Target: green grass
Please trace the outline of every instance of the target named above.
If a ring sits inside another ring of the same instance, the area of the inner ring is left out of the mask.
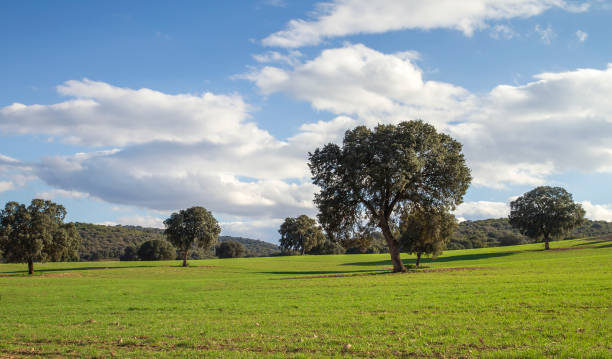
[[[256,258],[192,261],[189,268],[178,267],[180,262],[100,262],[35,264],[35,276],[27,277],[24,265],[0,264],[0,357],[161,357],[304,358],[308,357],[497,358],[612,358],[612,241],[573,240],[552,243],[553,248],[572,248],[567,250],[542,251],[543,244],[455,251],[448,251],[436,261],[424,260],[425,269],[402,274],[389,274],[390,264],[388,255],[350,255]],[[414,263],[413,257],[405,256],[407,264]]]

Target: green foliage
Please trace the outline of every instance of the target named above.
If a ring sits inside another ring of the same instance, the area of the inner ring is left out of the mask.
[[[176,251],[172,244],[163,240],[155,239],[143,243],[140,247],[137,252],[138,257],[140,260],[149,261],[167,260],[176,259]]]
[[[183,257],[183,266],[187,266],[188,251],[195,246],[204,249],[210,249],[217,241],[221,229],[217,221],[209,211],[202,207],[195,206],[172,214],[169,218],[164,221],[166,228],[164,232],[169,242],[173,244],[179,251]]]
[[[520,231],[524,235],[536,240],[543,240],[546,244],[546,249],[549,249],[549,241],[567,234],[576,227],[583,223],[585,212],[580,204],[574,202],[571,194],[561,187],[540,186],[526,193],[510,203],[510,208],[509,223]]]
[[[420,259],[422,254],[430,255],[434,258],[440,255],[445,248],[447,242],[452,234],[457,222],[453,215],[445,211],[416,208],[402,217],[400,225],[400,233],[399,240],[402,251],[412,254],[417,254],[417,259],[416,266],[419,266]]]
[[[319,209],[319,222],[334,241],[363,237],[363,233],[372,233],[375,226],[380,229],[387,243],[395,271],[404,271],[405,267],[399,259],[399,244],[393,234],[397,229],[397,221],[402,208],[418,206],[451,210],[461,202],[471,180],[470,173],[461,150],[461,144],[445,134],[437,133],[434,127],[421,121],[409,121],[394,125],[379,125],[373,131],[364,126],[360,126],[346,132],[342,148],[334,144],[329,144],[309,154],[309,164],[314,184],[320,187],[320,192],[315,195],[315,203]]]
[[[91,261],[103,259],[119,259],[128,247],[132,247],[136,252],[140,245],[144,242],[155,239],[164,239],[163,230],[155,228],[145,228],[137,226],[120,226],[122,225],[110,226],[82,223],[76,223],[76,227],[83,239],[79,254],[81,260]]]
[[[341,245],[335,242],[328,240],[326,240],[314,247],[310,250],[309,254],[324,255],[344,254],[346,251]]]
[[[245,253],[245,248],[241,243],[234,241],[226,241],[219,244],[216,248],[216,256],[220,258],[235,258],[244,257]]]
[[[321,244],[326,240],[320,227],[317,225],[315,220],[305,215],[301,215],[295,218],[289,216],[281,225],[279,231],[281,238],[279,241],[281,249],[286,252],[295,250],[301,254],[308,253],[315,247]]]
[[[33,199],[29,206],[15,202],[8,202],[0,213],[0,250],[5,261],[17,263],[28,263],[29,274],[33,274],[33,262],[40,262],[65,260],[74,260],[77,256],[77,251],[81,242],[81,238],[73,223],[63,223],[66,213],[65,207],[47,200]]]
[[[127,246],[129,247],[125,247],[123,254],[118,258],[122,261],[135,261],[139,259],[138,253],[138,249],[136,247],[132,246]]]
[[[240,237],[220,236],[219,239],[220,242],[230,241],[234,241],[242,244],[245,248],[245,257],[251,257],[274,256],[280,254],[280,246],[267,242],[259,240],[252,239]]]

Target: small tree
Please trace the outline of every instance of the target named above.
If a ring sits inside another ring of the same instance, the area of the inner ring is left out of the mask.
[[[400,238],[399,240],[402,250],[408,253],[417,255],[416,267],[419,267],[422,254],[430,255],[435,258],[441,254],[452,234],[457,222],[453,215],[443,210],[427,209],[417,208],[406,215],[402,217],[400,228]]]
[[[325,237],[320,227],[317,225],[315,220],[305,215],[301,215],[295,218],[291,217],[286,218],[280,227],[279,232],[281,235],[280,246],[283,251],[287,251],[294,250],[299,251],[302,255],[309,252],[314,247],[325,242]]]
[[[460,204],[471,180],[470,173],[461,150],[461,144],[445,134],[437,133],[434,127],[421,121],[410,121],[392,125],[379,125],[373,131],[362,125],[345,133],[342,148],[335,144],[329,144],[309,154],[309,164],[314,184],[320,187],[320,192],[315,195],[315,203],[319,209],[319,221],[330,237],[338,239],[356,237],[365,228],[379,227],[382,232],[389,250],[394,272],[403,272],[405,268],[400,258],[399,244],[393,233],[397,231],[399,217],[404,208],[419,206],[441,208],[450,211]]]
[[[78,252],[81,242],[81,238],[73,223],[63,223],[66,213],[65,207],[47,200],[33,199],[29,206],[15,202],[8,202],[0,213],[0,248],[6,261],[17,263],[28,263],[28,273],[32,275],[34,270],[33,263],[38,262],[78,259]]]
[[[205,249],[209,249],[217,242],[218,236],[221,230],[217,221],[209,211],[202,207],[197,206],[174,213],[167,219],[163,222],[166,228],[164,232],[168,241],[176,247],[183,258],[183,266],[186,267],[189,250],[196,245],[201,248]]]
[[[216,249],[216,256],[220,258],[236,258],[243,257],[246,251],[244,246],[240,243],[235,241],[226,241],[219,244]]]
[[[145,242],[141,245],[137,252],[138,256],[141,260],[148,261],[152,261],[167,260],[176,259],[176,251],[172,244],[166,241],[161,240],[157,239],[153,239]]]
[[[545,243],[545,249],[550,249],[549,241],[559,237],[568,233],[577,226],[583,223],[585,212],[581,205],[574,202],[571,194],[561,187],[540,186],[526,193],[510,203],[510,210],[509,221],[512,226],[516,228],[524,235],[536,240],[543,240]]]
[[[120,261],[134,261],[138,260],[138,249],[131,245],[124,248],[123,252],[120,257]]]

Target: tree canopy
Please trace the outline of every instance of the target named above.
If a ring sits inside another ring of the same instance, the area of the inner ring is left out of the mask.
[[[157,239],[153,239],[145,242],[141,245],[137,252],[138,258],[145,261],[150,261],[169,260],[176,259],[176,251],[174,247],[169,242],[162,240]],[[127,256],[128,252],[123,254]]]
[[[373,131],[362,125],[345,133],[342,147],[330,143],[309,154],[309,164],[314,184],[320,187],[320,192],[315,195],[315,203],[319,209],[319,221],[330,236],[336,239],[357,237],[360,232],[371,232],[373,227],[378,227],[382,232],[388,246],[395,273],[406,270],[401,261],[398,242],[393,233],[397,231],[400,209],[415,206],[452,210],[460,203],[471,181],[470,171],[466,166],[461,144],[445,134],[437,133],[434,127],[421,121],[409,121],[393,125],[378,125]]]
[[[33,199],[28,207],[16,202],[8,202],[0,213],[0,249],[6,262],[28,263],[28,273],[33,274],[33,262],[40,262],[78,259],[78,250],[81,243],[81,238],[73,223],[63,223],[67,212],[63,206],[47,200]]]
[[[235,258],[244,257],[245,253],[245,247],[240,243],[235,241],[226,241],[219,244],[216,248],[216,253],[217,257],[222,258]]]
[[[301,215],[298,217],[288,217],[281,225],[279,231],[281,238],[279,242],[282,250],[286,252],[293,250],[300,252],[300,254],[308,253],[313,248],[321,244],[326,240],[321,228],[317,225],[316,220],[305,215]]]
[[[436,210],[425,210],[420,208],[416,208],[401,218],[400,227],[400,242],[402,251],[417,255],[416,267],[419,266],[422,254],[430,255],[435,258],[441,254],[452,234],[457,222],[454,216],[448,212]]]
[[[177,248],[183,257],[183,266],[187,266],[188,251],[195,246],[206,249],[211,248],[217,241],[221,229],[217,221],[209,211],[202,207],[196,206],[172,214],[169,218],[164,221],[166,238]]]
[[[577,226],[583,223],[585,212],[580,204],[574,202],[571,194],[561,187],[540,186],[526,193],[510,203],[510,210],[509,221],[511,225],[519,230],[522,234],[527,236],[536,240],[543,240],[545,243],[545,248],[549,249],[549,241],[568,233]]]

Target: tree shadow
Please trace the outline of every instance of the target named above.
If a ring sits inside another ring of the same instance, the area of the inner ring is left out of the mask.
[[[468,254],[464,255],[445,256],[435,259],[424,257],[426,258],[421,258],[421,263],[430,263],[432,262],[441,263],[459,261],[474,260],[491,258],[508,256],[519,252],[500,252],[498,253]],[[341,265],[364,266],[373,266],[392,265],[391,259],[388,260],[344,263]],[[402,262],[406,265],[411,265],[416,263],[416,258],[411,258],[409,259],[403,259]]]
[[[368,273],[377,274],[381,272],[388,272],[388,270],[383,270],[377,269],[379,270],[373,269],[375,270],[333,270],[311,271],[266,271],[258,272],[256,273],[265,274],[288,275],[323,275],[344,274],[349,274]]]

